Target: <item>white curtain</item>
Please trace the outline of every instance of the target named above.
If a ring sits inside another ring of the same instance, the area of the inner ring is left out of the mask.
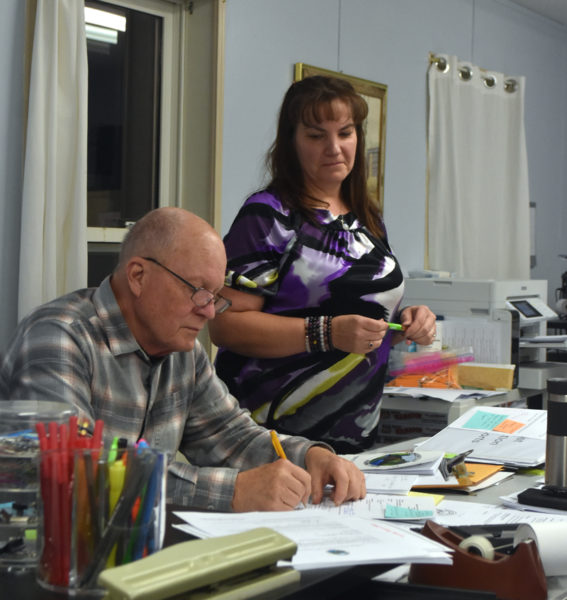
[[[59,295],[87,285],[86,166],[87,140],[87,56],[84,17],[84,2],[76,0],[37,0],[37,5],[32,56],[23,187],[18,311],[19,319],[34,307]]]
[[[430,66],[428,74],[429,102],[428,137],[428,256],[430,269],[453,272],[457,277],[499,279],[530,279],[530,258],[529,194],[524,122],[524,99],[525,77],[506,77],[501,73],[485,71],[468,63],[462,63],[452,56],[437,56]]]

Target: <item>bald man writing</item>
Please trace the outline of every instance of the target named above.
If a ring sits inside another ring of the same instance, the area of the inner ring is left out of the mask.
[[[296,436],[281,439],[287,459],[276,459],[269,432],[257,424],[242,410],[215,373],[196,336],[210,319],[230,305],[218,292],[222,289],[226,265],[223,242],[213,228],[194,214],[179,208],[159,208],[147,214],[134,225],[123,241],[117,269],[96,288],[79,290],[37,308],[19,324],[0,371],[0,398],[9,399],[67,400],[88,420],[103,419],[106,445],[115,437],[125,438],[132,444],[143,437],[151,447],[167,452],[169,457],[168,500],[188,507],[221,511],[286,510],[310,499],[318,504],[328,483],[333,486],[332,496],[336,504],[366,496],[364,476],[353,464],[335,455],[328,447]],[[173,460],[179,450],[189,462]]]

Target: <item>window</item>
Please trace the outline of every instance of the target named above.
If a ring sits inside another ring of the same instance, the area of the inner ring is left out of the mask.
[[[88,225],[92,227],[113,227],[124,228],[127,223],[136,220],[149,210],[158,206],[159,176],[160,106],[159,95],[162,65],[159,59],[162,53],[163,18],[136,10],[118,7],[99,1],[86,3],[86,29],[89,72],[88,131]],[[88,21],[105,22],[109,21],[109,28]]]
[[[152,208],[169,205],[186,207],[216,226],[219,222],[220,150],[218,145],[222,99],[216,92],[222,81],[222,44],[224,17],[224,2],[219,0],[85,0],[89,75],[88,172],[88,192],[89,286],[98,285],[115,265],[121,241],[129,225]]]

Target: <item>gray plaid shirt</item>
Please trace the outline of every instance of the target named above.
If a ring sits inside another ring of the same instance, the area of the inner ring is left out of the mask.
[[[102,419],[105,423],[104,433],[106,445],[116,436],[126,438],[131,444],[143,437],[151,447],[167,452],[169,457],[168,501],[193,507],[221,511],[229,511],[237,472],[272,461],[276,458],[268,431],[254,423],[247,411],[242,410],[215,373],[205,352],[197,340],[192,352],[176,352],[157,360],[149,358],[135,340],[123,318],[107,277],[99,287],[77,291],[39,307],[20,323],[0,371],[0,399],[63,399],[72,403],[91,420]],[[288,459],[304,467],[305,452],[313,444],[302,438],[284,436],[283,443]],[[174,460],[177,449],[188,459],[189,464]]]

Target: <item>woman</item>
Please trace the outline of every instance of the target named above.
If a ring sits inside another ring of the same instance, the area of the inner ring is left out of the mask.
[[[426,306],[399,308],[403,293],[403,275],[389,247],[378,206],[369,199],[366,183],[363,122],[367,114],[367,104],[345,80],[314,75],[290,86],[281,108],[276,139],[267,157],[273,179],[266,189],[247,198],[225,239],[228,261],[226,286],[222,293],[232,301],[232,307],[209,323],[211,338],[219,347],[216,363],[218,374],[258,422],[283,432],[325,441],[342,453],[362,451],[376,442],[380,403],[391,345],[404,339],[430,345],[435,334],[435,317]],[[403,332],[392,332],[387,321],[402,323]]]

